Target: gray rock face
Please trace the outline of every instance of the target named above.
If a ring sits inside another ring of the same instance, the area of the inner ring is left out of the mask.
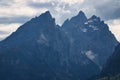
[[[118,43],[116,39],[109,29],[107,25],[108,24],[105,24],[102,20],[101,22],[100,18],[94,15],[91,18],[87,19],[85,15],[81,10],[78,15],[74,17],[69,20],[66,20],[62,26],[63,27],[61,27],[64,32],[65,32],[68,37],[69,37],[71,46],[70,45],[70,49],[71,51],[69,52],[73,53],[74,52],[76,56],[80,54],[84,54],[90,59],[94,62],[101,67],[106,62],[107,58],[111,55],[114,50],[115,47]]]
[[[55,20],[48,11],[37,17],[32,19],[18,28],[18,30],[12,34],[7,38],[4,40],[0,42],[0,79],[3,80],[86,80],[90,77],[99,73],[100,69],[99,70],[98,64],[100,65],[104,63],[106,59],[110,54],[111,53],[107,54],[107,53],[112,51],[117,43],[116,39],[114,37],[108,29],[108,26],[101,21],[98,17],[94,16],[89,19],[86,18],[85,13],[81,12],[70,20],[65,21],[65,22],[62,27],[58,27],[55,23]]]
[[[107,61],[107,62],[103,68],[101,72],[101,76],[111,76],[109,77],[114,76],[120,74],[120,43],[116,48],[114,52]]]

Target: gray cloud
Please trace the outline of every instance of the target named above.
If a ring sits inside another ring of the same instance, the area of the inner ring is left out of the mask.
[[[0,31],[0,33],[1,35],[8,34],[10,33],[6,31]]]
[[[120,18],[120,0],[105,0],[108,1],[100,5],[95,5],[94,7],[96,10],[97,14],[101,16],[103,19],[108,20],[112,19],[116,19]]]
[[[0,31],[0,41],[4,39],[5,37],[6,36],[10,33],[6,31]]]
[[[4,24],[17,23],[24,23],[30,19],[30,17],[24,16],[17,16],[19,17],[15,16],[17,17],[0,17],[0,24]]]
[[[117,9],[116,10],[113,14],[115,18],[120,18],[120,7]]]
[[[86,13],[88,17],[92,16],[94,14],[100,16],[102,19],[107,20],[120,18],[120,0],[103,0],[99,1],[93,0],[84,0],[84,2],[80,4],[81,3],[72,4],[74,5],[69,5],[69,1],[68,3],[63,3],[63,2],[59,0],[60,1],[56,0],[50,1],[51,2],[44,1],[44,3],[36,2],[31,1],[33,0],[27,0],[26,2],[28,3],[24,4],[28,7],[34,8],[35,9],[46,8],[54,15],[59,22],[60,23],[61,23],[67,18],[69,18],[75,15],[81,10],[82,10]],[[14,15],[12,19],[4,18],[0,18],[0,23],[10,23],[15,22],[22,23],[30,19],[26,17],[21,17],[21,16],[14,18]],[[15,0],[0,0],[0,6],[12,6],[10,5],[14,4]],[[67,12],[68,10],[72,13],[67,14],[69,13],[64,13],[66,12],[65,11]],[[60,8],[60,11],[56,11],[57,8]],[[58,15],[60,17],[58,18]],[[61,19],[59,20],[57,19],[59,19]],[[21,19],[22,18],[24,19]]]
[[[49,2],[45,3],[41,3],[33,2],[28,2],[27,5],[34,8],[49,8],[53,6],[52,3],[47,3]]]
[[[0,0],[0,6],[2,7],[7,6],[11,6],[13,2],[14,4],[14,1],[12,0]]]
[[[30,1],[27,3],[27,6],[31,7],[35,9],[47,8],[51,13],[53,16],[54,17],[56,18],[56,22],[59,24],[63,23],[65,19],[69,18],[69,15],[71,15],[66,13],[68,9],[72,8],[68,6],[70,5],[66,4],[63,4],[65,3],[61,4],[60,1],[56,0],[54,0],[50,2],[39,3]]]
[[[10,4],[6,3],[0,3],[0,6],[10,6]]]
[[[0,37],[0,41],[4,40],[2,39],[5,39]]]
[[[48,3],[49,2],[44,3],[40,3],[30,2],[29,0],[28,5],[28,6],[36,9],[41,8],[47,8],[53,15],[54,16],[58,19],[59,19],[58,22],[59,23],[63,23],[66,18],[69,18],[75,15],[81,10],[82,10],[86,13],[88,17],[92,16],[94,14],[101,17],[101,18],[105,20],[116,19],[120,18],[120,0],[103,0],[99,1],[93,0],[84,0],[84,2],[80,4],[81,3],[75,3],[77,4],[70,5],[66,3],[62,3],[61,1],[55,0],[57,1],[52,1]],[[67,14],[69,13],[65,13],[65,11],[67,11],[68,10],[72,13]],[[57,7],[58,8],[62,9],[60,11],[56,11]],[[53,3],[54,5],[51,4]],[[58,17],[59,15],[59,18]]]

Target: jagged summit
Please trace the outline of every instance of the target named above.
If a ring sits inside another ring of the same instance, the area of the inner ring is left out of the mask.
[[[13,33],[4,40],[2,41],[9,41],[9,38],[11,41],[11,38],[14,39],[21,39],[20,43],[21,41],[22,43],[22,39],[24,43],[24,40],[30,40],[33,41],[31,40],[38,38],[40,33],[42,32],[46,33],[45,32],[49,33],[49,31],[53,31],[54,33],[54,29],[57,28],[55,21],[54,17],[53,19],[49,11],[45,11],[47,12],[41,14],[40,16],[33,18],[29,21],[22,25]],[[25,35],[26,37],[27,35],[28,39],[25,39],[24,39]],[[45,29],[50,29],[48,31],[44,31],[44,29],[47,30]],[[11,37],[12,36],[13,36],[15,37]],[[31,37],[35,37],[33,38],[32,38]],[[31,38],[31,39],[29,39],[29,38],[30,38]]]
[[[95,15],[94,15],[90,18],[89,19],[89,20],[98,21],[102,21],[99,19],[101,18]]]
[[[31,19],[31,22],[47,22],[51,21],[55,22],[55,19],[54,19],[49,11],[45,11],[47,12],[43,13],[39,16]]]
[[[52,18],[51,13],[48,11],[46,11],[46,12],[40,15],[40,16],[49,17],[47,18]]]
[[[74,25],[74,24],[77,25],[81,26],[82,25],[87,21],[87,18],[83,11],[80,11],[77,15],[71,18],[70,20],[68,19],[64,22],[62,26],[65,25],[69,24]],[[69,25],[69,27],[70,27],[70,26]]]
[[[0,75],[0,79],[5,80],[74,80],[86,80],[92,76],[96,75],[98,74],[100,70],[98,64],[103,64],[114,48],[117,42],[113,35],[112,35],[108,29],[105,29],[106,25],[100,23],[92,20],[88,21],[87,17],[85,16],[84,12],[80,11],[79,14],[69,20],[66,21],[62,27],[58,27],[56,24],[49,11],[46,11],[46,12],[37,17],[32,19],[24,24],[20,27],[12,34],[6,39],[0,42],[0,66]],[[98,29],[97,27],[100,27],[103,26],[103,30],[102,28]]]
[[[39,16],[39,17],[34,18],[31,20],[27,22],[18,29],[6,39],[1,42],[0,45],[0,65],[3,65],[1,66],[0,67],[0,79],[5,80],[52,80],[74,80],[72,79],[79,80],[85,80],[90,77],[98,73],[99,71],[99,69],[97,65],[84,55],[77,52],[75,51],[79,51],[79,45],[78,47],[76,46],[80,43],[73,43],[72,45],[77,45],[73,48],[77,48],[76,49],[72,49],[72,47],[70,47],[72,39],[69,39],[69,38],[61,28],[56,28],[57,26],[51,15],[49,11],[47,11]],[[84,14],[82,19],[82,14],[80,13],[73,23],[75,25],[79,25],[74,22],[80,23],[83,19],[84,21]],[[69,24],[73,21],[69,22],[68,20],[68,22]],[[5,74],[10,74],[8,75]]]
[[[51,11],[47,11],[43,14],[46,14],[51,15],[50,12]]]
[[[83,11],[79,11],[78,16],[86,16],[84,12]]]
[[[78,50],[78,54],[79,53],[82,51],[93,61],[100,66],[101,66],[105,63],[107,58],[108,58],[110,54],[111,55],[115,47],[118,43],[114,36],[109,30],[108,26],[102,21],[101,22],[100,18],[94,15],[91,18],[87,19],[84,13],[85,12],[80,11],[77,15],[71,18],[71,20],[66,20],[62,26],[61,28],[62,28],[65,33],[66,31],[66,34],[70,37],[71,41],[72,44],[78,42],[76,43],[80,45],[76,45],[78,46],[74,45],[72,46],[72,50],[76,51]],[[92,58],[88,55],[91,54],[94,56]],[[108,49],[111,48],[110,50]],[[79,49],[77,49],[78,47]],[[105,44],[107,45],[104,45]]]
[[[90,18],[94,19],[99,18],[95,15],[94,15]]]
[[[71,20],[78,20],[79,22],[83,22],[87,20],[87,18],[84,12],[83,11],[79,11],[78,15],[74,16],[76,17],[71,18]]]

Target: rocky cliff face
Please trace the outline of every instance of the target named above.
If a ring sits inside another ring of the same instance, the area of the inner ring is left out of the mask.
[[[74,80],[85,80],[90,77],[97,74],[99,71],[99,67],[90,59],[84,54],[77,52],[82,51],[81,47],[79,50],[79,45],[84,48],[85,45],[82,46],[81,43],[83,42],[84,38],[79,36],[83,34],[79,34],[77,35],[78,39],[75,38],[75,40],[80,40],[82,40],[81,41],[75,42],[73,38],[75,37],[70,37],[63,30],[55,24],[55,20],[48,11],[37,17],[32,19],[18,28],[18,30],[4,40],[0,42],[0,79],[5,80]],[[84,19],[84,15],[81,21],[81,25],[83,25],[83,23],[88,19]],[[82,17],[80,12],[80,16],[76,19],[72,19],[75,20],[79,20],[81,16]],[[80,22],[74,21],[72,22],[76,23],[74,25],[79,23]],[[74,33],[76,37],[77,33]]]
[[[109,29],[107,25],[107,24],[103,23],[105,22],[103,21],[98,17],[94,15],[91,18],[87,19],[87,18],[84,13],[85,12],[80,11],[78,15],[74,17],[73,16],[70,20],[68,19],[65,21],[61,28],[62,28],[62,29],[68,37],[70,41],[70,53],[74,53],[74,56],[78,56],[76,55],[82,54],[86,55],[89,59],[96,63],[97,65],[101,67],[106,61],[109,56],[113,53],[114,49],[118,43],[114,36]],[[71,55],[72,56],[73,58],[73,55]]]
[[[120,43],[116,48],[113,54],[114,55],[111,55],[104,67],[102,71],[101,72],[101,76],[111,76],[109,77],[114,76],[120,74]]]

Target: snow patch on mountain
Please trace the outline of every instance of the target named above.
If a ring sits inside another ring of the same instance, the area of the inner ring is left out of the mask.
[[[86,24],[88,24],[88,22],[83,23]]]
[[[99,30],[96,26],[90,25],[88,26],[90,27],[94,30]]]
[[[96,56],[92,51],[93,50],[89,50],[85,52],[85,55],[90,59],[91,59],[93,62]]]
[[[49,45],[48,44],[48,40],[44,34],[42,32],[38,40],[38,43],[43,44]]]
[[[88,20],[88,24],[89,23],[93,22],[93,20]]]
[[[83,32],[87,32],[87,29],[85,28],[81,28],[82,33]]]

